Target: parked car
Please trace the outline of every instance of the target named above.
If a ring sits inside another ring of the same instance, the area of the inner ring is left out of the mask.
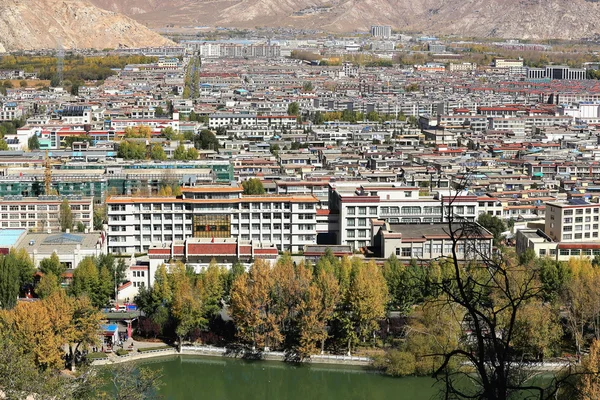
[[[127,307],[124,305],[116,305],[112,307],[111,307],[109,311],[110,312],[120,312],[124,313],[127,312]]]

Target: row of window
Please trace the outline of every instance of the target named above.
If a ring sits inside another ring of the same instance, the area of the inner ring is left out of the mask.
[[[423,244],[423,247],[416,247],[406,246],[395,249],[396,256],[418,258],[423,257],[423,255],[440,254],[452,254],[453,243],[440,243],[432,242]],[[485,253],[489,252],[489,243],[482,241],[472,241],[465,243],[457,243],[456,250],[457,254],[464,254],[466,249],[470,253],[480,252]]]
[[[580,233],[570,234],[572,233],[564,234],[563,235],[563,240],[583,239],[584,238],[598,238],[598,232],[596,231],[597,232],[592,232]]]
[[[140,205],[134,205],[134,211],[162,211],[173,211],[192,210],[192,204],[175,204],[161,203],[159,204],[142,204],[140,209]],[[288,210],[291,209],[291,203],[283,203],[277,202],[275,203],[241,203],[240,208],[243,210],[247,210],[251,209],[256,210],[269,210],[273,209],[278,210],[284,209]],[[237,204],[230,204],[226,205],[218,204],[205,204],[203,205],[195,204],[193,208],[200,209],[239,209]],[[315,209],[315,205],[311,203],[298,203],[298,209],[303,210],[311,210]],[[126,211],[126,205],[111,205],[110,210],[114,212]]]
[[[1,205],[0,208],[1,211],[59,211],[59,205],[51,205],[41,204],[39,205],[32,204],[28,205]],[[70,207],[72,211],[90,211],[90,205],[83,205],[72,204]]]
[[[574,222],[577,223],[589,222],[593,221],[591,216],[587,216],[585,217],[575,217],[573,220],[573,217],[566,217],[563,219],[563,223],[569,224]],[[594,223],[599,221],[599,216],[594,216],[593,219]],[[553,215],[552,215],[550,220],[554,220]]]
[[[576,215],[591,214],[593,209],[593,214],[600,214],[600,208],[596,207],[594,208],[585,208],[585,210],[580,208],[581,209],[574,209],[576,210],[570,209],[565,209],[563,213],[565,216],[574,215],[574,210]]]
[[[370,215],[377,216],[377,207],[347,207],[347,214],[350,215],[367,215],[367,211],[369,216]]]
[[[564,232],[581,231],[586,230],[584,231],[589,231],[592,226],[594,230],[597,230],[599,225],[597,224],[588,224],[584,225],[574,225],[564,226],[563,230]]]

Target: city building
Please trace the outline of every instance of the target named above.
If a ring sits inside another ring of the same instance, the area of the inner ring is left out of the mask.
[[[225,239],[229,238],[256,243],[272,244],[280,251],[298,252],[307,244],[316,243],[316,205],[318,201],[317,197],[302,195],[286,196],[282,195],[252,196],[242,195],[243,189],[239,185],[223,186],[212,186],[208,185],[190,188],[186,187],[182,188],[183,195],[179,197],[128,197],[111,196],[106,201],[108,209],[108,252],[118,254],[130,254],[146,252],[155,244],[183,241],[189,238]]]
[[[546,202],[546,209],[545,233],[555,242],[579,242],[599,239],[600,209],[600,204],[596,203],[590,203],[582,199],[572,199],[566,203],[554,202]]]
[[[391,26],[371,26],[370,31],[372,36],[374,37],[383,38],[387,38],[391,37],[392,31]]]
[[[587,77],[587,73],[585,69],[578,69],[565,66],[557,66],[554,65],[543,68],[527,68],[527,79],[532,80],[585,80]]]
[[[9,228],[24,228],[34,232],[60,232],[60,206],[66,198],[70,206],[73,218],[75,228],[80,221],[86,230],[93,230],[93,198],[89,197],[73,196],[50,196],[26,197],[18,195],[12,196],[5,196],[0,199],[0,226],[2,229]]]
[[[420,224],[392,224],[380,220],[375,222],[376,230],[371,245],[380,258],[388,258],[394,255],[399,259],[406,262],[414,259],[418,261],[428,261],[440,258],[453,256],[453,242],[448,232],[448,225],[442,223]],[[468,237],[463,237],[459,239],[455,249],[457,258],[461,261],[480,259],[491,254],[493,243],[493,235],[482,227],[477,225],[478,229],[473,229],[473,233]]]

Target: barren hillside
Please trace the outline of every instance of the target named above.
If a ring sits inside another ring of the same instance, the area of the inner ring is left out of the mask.
[[[439,34],[455,34],[466,36],[520,38],[531,39],[588,37],[600,32],[600,2],[593,0],[92,0],[97,6],[124,13],[152,27],[159,27],[171,24],[178,26],[208,25],[252,28],[256,26],[291,26],[299,28],[320,28],[335,32],[366,30],[373,24],[386,24],[405,31]]]
[[[0,51],[6,51],[28,49],[56,48],[60,41],[64,48],[115,48],[120,45],[132,47],[143,46],[156,46],[172,43],[131,18],[114,12],[101,9],[84,0],[1,0],[0,5]]]

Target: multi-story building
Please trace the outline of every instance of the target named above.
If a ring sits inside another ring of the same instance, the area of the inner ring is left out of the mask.
[[[371,26],[370,32],[373,37],[388,38],[391,36],[392,32],[391,26]]]
[[[467,193],[458,193],[449,191],[439,192],[432,196],[421,196],[419,187],[410,187],[395,183],[387,184],[369,184],[353,182],[340,182],[330,184],[329,193],[329,209],[330,233],[337,232],[335,243],[339,245],[350,245],[355,249],[367,246],[372,240],[372,220],[381,219],[393,224],[439,223],[447,220],[448,216],[452,216],[474,222],[478,216],[478,196]]]
[[[442,223],[430,224],[391,224],[380,220],[375,222],[372,247],[379,250],[379,257],[388,258],[393,255],[404,262],[413,259],[419,261],[427,261],[442,257],[452,256],[454,244],[448,232],[448,226]],[[493,235],[479,225],[479,231],[473,229],[469,237],[460,237],[455,249],[458,260],[469,260],[482,258],[491,254],[493,242]]]
[[[0,105],[0,121],[10,121],[21,118],[23,115],[23,111],[21,107],[15,102],[6,102]]]
[[[93,229],[93,197],[67,196],[44,196],[34,197],[12,196],[5,196],[0,201],[0,226],[2,229],[11,228],[25,228],[31,231],[60,231],[59,210],[64,198],[68,200],[72,212],[74,225],[77,225],[80,221],[86,229]]]
[[[109,197],[106,202],[108,209],[108,252],[113,253],[133,254],[147,251],[153,244],[180,241],[190,238],[230,238],[257,243],[273,244],[281,251],[298,252],[306,244],[316,243],[316,206],[318,199],[313,196],[288,196],[280,195],[258,196],[244,196],[242,186],[206,186],[184,188],[182,197]]]
[[[576,69],[565,66],[557,66],[553,65],[551,66],[547,66],[544,68],[528,68],[527,73],[527,78],[531,80],[585,80],[587,75],[586,70],[584,69]]]
[[[590,203],[582,199],[572,199],[567,202],[546,202],[546,209],[545,232],[553,241],[560,242],[570,242],[597,241],[599,237],[600,211],[600,204],[596,203]]]

